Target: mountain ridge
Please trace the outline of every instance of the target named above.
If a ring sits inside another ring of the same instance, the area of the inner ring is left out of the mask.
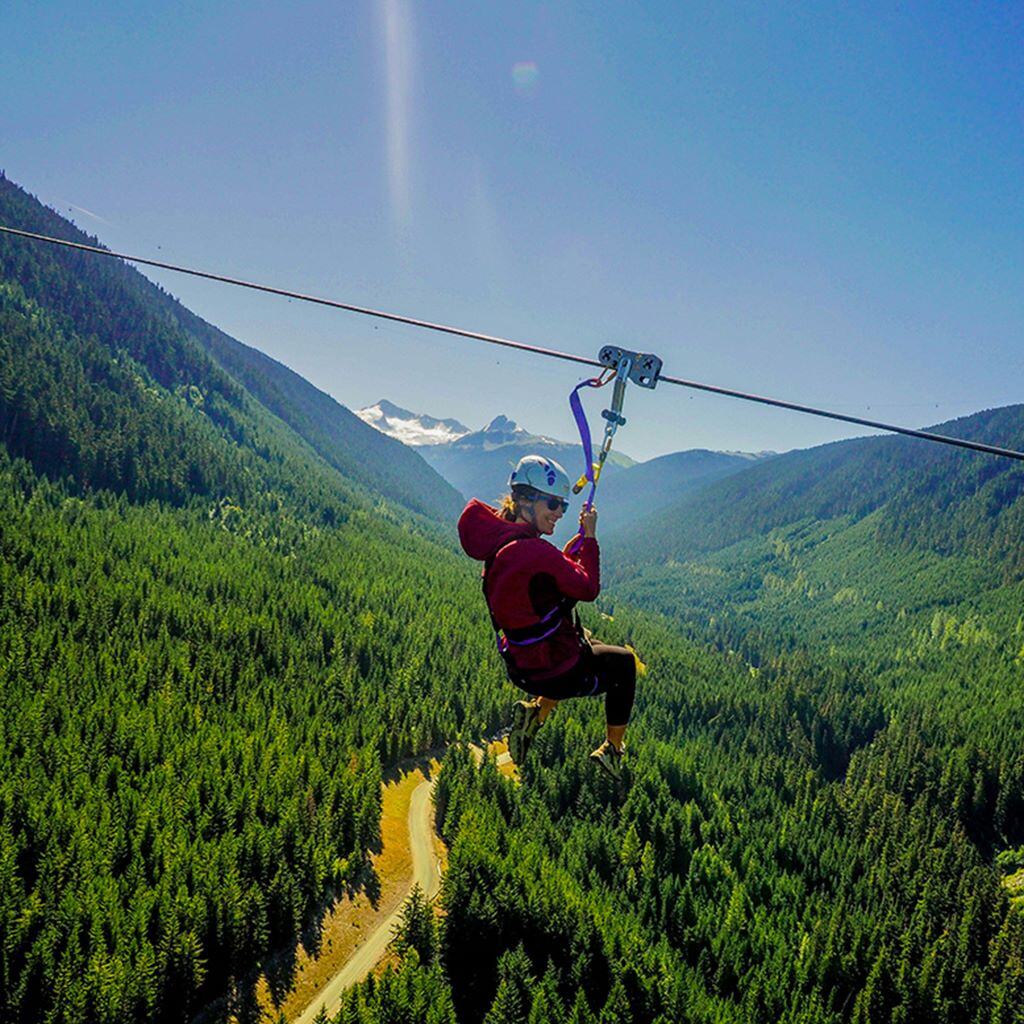
[[[437,418],[424,414],[417,414],[398,406],[385,398],[372,405],[355,410],[355,415],[382,433],[412,447],[446,443],[470,432],[469,428],[454,418]]]
[[[300,443],[339,474],[337,487],[367,489],[421,514],[443,521],[457,513],[461,497],[412,450],[380,434],[331,398],[285,366],[207,323],[126,263],[3,235],[0,239],[0,278],[16,282],[27,300],[37,303],[64,333],[77,335],[79,351],[90,354],[84,371],[96,401],[75,408],[74,418],[116,406],[110,387],[112,360],[137,366],[152,394],[141,398],[152,406],[176,400],[183,406],[177,429],[202,435],[209,424],[233,439],[235,454],[221,448],[216,458],[250,462],[245,473],[239,464],[231,487],[245,489],[257,462],[274,478],[291,472],[271,449]],[[92,245],[100,244],[5,177],[0,175],[0,217],[9,225]],[[27,456],[42,451],[25,425],[33,415],[42,429],[41,411],[28,392],[18,391],[18,409],[10,405],[16,393],[12,384],[1,408],[20,424]],[[7,350],[7,375],[28,377],[72,371],[69,364],[58,370],[58,363],[71,358],[66,349],[34,367],[24,366],[17,351]],[[87,439],[98,428],[109,443],[117,424],[95,420],[62,435],[66,444],[75,436],[96,447],[99,438]],[[179,481],[162,485],[164,494],[189,492],[183,481],[191,471],[184,466]],[[210,446],[197,436],[186,447],[194,464]],[[123,474],[145,455],[139,447],[123,455]],[[106,487],[114,480],[114,468],[108,464],[103,480]]]
[[[707,449],[689,449],[657,457],[635,465],[601,480],[596,501],[599,511],[602,534],[612,547],[620,541],[620,534],[632,532],[638,521],[645,521],[691,492],[707,487],[716,481],[743,471],[753,464],[772,455],[735,452],[720,452]]]
[[[1024,570],[1024,558],[1015,555],[1014,533],[1024,514],[1024,467],[1010,460],[899,436],[853,438],[783,454],[754,465],[683,499],[640,523],[640,529],[667,558],[682,559],[708,553],[802,519],[828,520],[845,514],[859,519],[884,506],[889,506],[879,525],[880,536],[950,553],[967,544],[966,554],[1009,559],[1015,573]],[[982,411],[931,427],[933,431],[1019,448],[1024,440],[1024,404]],[[622,562],[638,559],[639,548],[622,552]]]
[[[579,442],[566,442],[542,435],[532,434],[507,415],[499,412],[480,430],[467,430],[458,420],[444,419],[413,413],[385,399],[356,412],[367,422],[397,438],[406,437],[427,463],[467,499],[475,497],[494,502],[506,488],[510,472],[523,456],[536,452],[561,463],[572,477],[582,471],[582,450]],[[606,470],[610,477],[634,462],[629,456],[613,450]],[[454,424],[466,433],[454,434],[447,426],[442,430],[435,429],[432,424]],[[395,419],[376,413],[386,401],[388,408],[395,411]]]

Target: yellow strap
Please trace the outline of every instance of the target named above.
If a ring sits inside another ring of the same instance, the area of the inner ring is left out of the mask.
[[[577,493],[589,482],[586,474],[582,474],[574,486],[574,493]],[[595,462],[593,465],[593,473],[594,483],[596,484],[599,479],[602,467],[601,463]]]
[[[625,645],[627,650],[633,655],[636,666],[637,675],[642,676],[646,674],[647,670],[646,663],[642,662],[634,648],[630,645]]]

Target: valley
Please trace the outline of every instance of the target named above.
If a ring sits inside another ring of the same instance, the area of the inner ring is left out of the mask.
[[[627,505],[612,484],[633,478],[665,484],[646,514],[607,532],[602,595],[581,617],[604,641],[633,644],[648,665],[629,732],[626,785],[596,775],[586,756],[603,731],[599,701],[568,701],[545,723],[517,780],[466,745],[504,726],[517,691],[504,680],[480,594],[479,569],[458,551],[453,528],[464,494],[416,451],[382,434],[294,373],[205,323],[124,264],[37,249],[0,237],[0,849],[0,1019],[11,1024],[180,1021],[207,1009],[216,1021],[296,1020],[324,977],[288,957],[338,900],[369,906],[376,881],[394,911],[407,863],[384,865],[416,776],[382,790],[400,764],[446,747],[435,781],[433,821],[448,858],[437,906],[407,905],[400,939],[378,974],[333,994],[339,1024],[594,1024],[610,1020],[707,1024],[1017,1024],[1024,1004],[1024,923],[1018,894],[1024,834],[1020,524],[1024,515],[1024,473],[984,456],[936,451],[902,438],[866,438],[768,457],[693,451],[663,467],[621,466],[604,481],[610,507]],[[0,221],[87,238],[3,177]],[[947,429],[1018,447],[1024,440],[1024,410],[1011,405],[958,420]],[[256,970],[266,977],[228,1007],[229,983]]]

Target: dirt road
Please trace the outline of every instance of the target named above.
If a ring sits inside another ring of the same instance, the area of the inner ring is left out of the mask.
[[[308,1008],[296,1019],[295,1024],[311,1024],[322,1005],[326,1005],[328,1016],[335,1014],[339,1008],[341,992],[367,977],[383,956],[392,939],[404,905],[404,903],[382,920],[344,966],[318,994]],[[409,809],[408,822],[413,865],[413,877],[410,881],[409,892],[416,883],[429,899],[438,893],[441,880],[439,866],[434,854],[432,805],[433,781],[424,781],[413,792]]]
[[[393,937],[405,903],[404,898],[402,905],[384,918],[357,949],[343,967],[316,996],[304,1012],[295,1020],[293,1024],[312,1024],[321,1006],[325,1004],[329,1017],[337,1012],[342,992],[366,978],[384,955]],[[428,899],[432,899],[440,889],[441,877],[440,866],[434,854],[433,835],[433,805],[432,800],[434,781],[423,781],[413,792],[408,815],[408,823],[413,866],[413,874],[408,891],[418,884]],[[497,765],[503,766],[511,763],[507,751],[497,756]],[[479,764],[483,757],[483,749],[473,746],[473,753]]]

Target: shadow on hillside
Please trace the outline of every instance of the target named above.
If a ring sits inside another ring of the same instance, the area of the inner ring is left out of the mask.
[[[296,973],[298,944],[294,942],[285,950],[269,959],[263,966],[263,972],[275,1006],[280,1006],[294,985]],[[250,992],[254,997],[256,978],[249,987]],[[305,934],[300,939],[305,946]],[[319,923],[316,930],[320,931]]]
[[[323,951],[324,923],[328,914],[339,901],[365,893],[376,909],[380,896],[380,881],[368,860],[358,874],[346,886],[332,888],[316,906],[299,932],[237,984],[232,982],[227,993],[210,1003],[191,1020],[191,1024],[258,1024],[265,1019],[265,1010],[260,1006],[257,996],[257,988],[260,978],[264,978],[275,1007],[279,1007],[293,990],[296,980],[300,945],[311,958],[318,958]]]
[[[238,1024],[259,1024],[263,1016],[256,999],[255,988],[252,984],[241,988],[236,994],[235,998],[232,1002],[229,1020]]]
[[[425,753],[403,759],[391,767],[382,769],[382,780],[385,785],[399,781],[402,776],[413,770],[420,769],[423,773],[426,780],[430,780],[446,751],[447,747],[438,747]]]
[[[368,859],[354,876],[343,887],[332,889],[317,906],[301,931],[296,942],[287,949],[278,953],[264,966],[263,973],[275,1004],[279,1006],[292,990],[296,977],[298,948],[300,943],[310,958],[317,959],[323,954],[324,923],[328,915],[338,902],[346,898],[354,899],[361,894],[365,894],[374,910],[378,910],[382,891],[379,877]],[[369,853],[380,853],[380,837],[368,849]],[[246,1024],[240,1016],[238,1024]]]
[[[382,852],[382,840],[379,829],[367,847],[367,859],[344,885],[331,887],[310,914],[300,932],[237,984],[231,983],[228,992],[210,1003],[192,1018],[190,1024],[257,1024],[265,1018],[265,1012],[257,1000],[257,987],[260,977],[264,977],[275,1006],[280,1006],[293,989],[296,979],[300,944],[311,958],[318,958],[323,951],[325,930],[324,923],[329,911],[344,898],[354,899],[361,894],[366,895],[375,911],[379,909],[382,896],[381,881],[371,862],[371,857]],[[399,781],[403,775],[418,768],[429,782],[436,771],[436,764],[444,752],[444,748],[402,761],[381,773],[384,785]]]

